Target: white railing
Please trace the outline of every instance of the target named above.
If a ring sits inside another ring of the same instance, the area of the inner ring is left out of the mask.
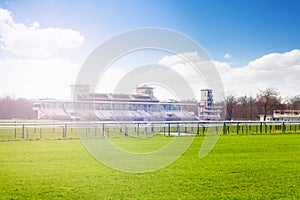
[[[111,133],[113,133],[119,137],[136,136],[152,136],[155,134],[174,135],[188,135],[192,134],[197,135],[203,135],[207,134],[208,130],[217,134],[265,134],[288,133],[300,133],[300,121],[294,121],[290,122],[282,121],[213,121],[22,121],[0,121],[0,140],[21,139],[40,139],[44,138],[55,139],[79,138],[78,132],[85,132],[86,136],[90,135],[102,137],[112,136]]]

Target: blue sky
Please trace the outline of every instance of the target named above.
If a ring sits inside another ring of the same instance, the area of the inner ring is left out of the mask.
[[[79,33],[85,39],[75,48],[64,48],[52,54],[51,58],[68,60],[75,65],[81,65],[91,51],[104,41],[117,34],[131,29],[147,27],[159,27],[171,29],[184,33],[202,45],[213,59],[232,69],[247,67],[249,63],[270,54],[275,53],[279,56],[300,48],[300,1],[294,0],[249,0],[245,1],[237,0],[197,0],[193,1],[163,0],[155,0],[147,1],[143,0],[93,1],[80,0],[74,1],[66,0],[60,1],[48,0],[38,1],[34,0],[14,1],[5,0],[0,2],[0,8],[9,11],[15,23],[21,23],[28,26],[36,21],[40,25],[36,28],[43,29],[51,27],[62,29],[70,29]],[[9,58],[21,60],[36,59],[31,56],[27,57],[2,48],[0,52],[0,58],[3,62]],[[12,87],[12,91],[6,90],[0,91],[1,94],[14,94],[18,96],[25,95],[18,92]],[[299,92],[294,89],[288,92],[280,91],[283,95],[291,95]],[[298,59],[292,64],[298,69]],[[4,72],[4,68],[0,66],[0,72]],[[36,98],[40,95],[31,95]],[[227,58],[223,57],[227,54]]]
[[[110,0],[106,1],[85,1],[81,0],[77,1],[34,1],[28,1],[2,1],[1,7],[10,10],[15,17],[15,21],[24,22],[24,18],[33,21],[39,21],[41,27],[45,27],[49,26],[53,27],[70,28],[77,30],[85,37],[87,46],[86,51],[91,50],[103,41],[121,32],[136,28],[147,27],[161,27],[173,29],[181,32],[196,40],[199,44],[203,46],[214,59],[222,59],[223,54],[230,53],[237,64],[244,64],[251,60],[268,53],[275,52],[285,52],[299,47],[300,43],[300,17],[299,13],[300,7],[300,2],[296,0],[279,1],[279,0],[264,1],[256,0],[243,1],[237,0],[228,0],[224,1],[214,0],[177,1],[172,0],[146,1],[130,0],[114,1]]]

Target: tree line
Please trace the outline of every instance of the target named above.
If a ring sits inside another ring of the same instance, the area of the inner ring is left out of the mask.
[[[286,109],[291,110],[300,110],[300,96],[296,96],[284,99],[283,99],[275,89],[270,88],[260,91],[255,97],[249,96],[241,96],[237,97],[231,94],[226,96],[225,105],[225,120],[233,120],[231,119],[239,120],[257,120],[259,115],[264,115],[265,120],[267,115],[272,115],[274,110],[282,110]]]
[[[16,99],[9,96],[5,96],[1,98],[0,99],[0,119],[11,119],[15,118],[20,119],[35,119],[36,117],[36,113],[37,112],[33,111],[33,102],[34,101],[23,98],[20,98]]]

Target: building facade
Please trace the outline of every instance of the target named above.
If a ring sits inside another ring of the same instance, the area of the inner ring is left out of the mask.
[[[90,93],[88,85],[76,85],[71,87],[72,91],[73,100],[62,101],[51,99],[43,99],[35,101],[33,110],[36,110],[39,119],[73,120],[114,121],[179,121],[183,120],[187,121],[206,120],[213,120],[220,119],[220,113],[213,104],[212,94],[212,90],[205,90],[201,91],[201,101],[187,101],[183,102],[173,101],[159,101],[153,94],[153,88],[146,85],[137,87],[134,94],[114,94]]]
[[[266,120],[267,121],[287,121],[291,122],[296,121],[300,121],[300,110],[274,110],[273,113],[273,115],[267,115]],[[264,115],[259,115],[260,119],[260,121],[264,121]]]

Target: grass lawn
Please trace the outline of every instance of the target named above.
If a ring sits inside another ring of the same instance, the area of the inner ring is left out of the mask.
[[[206,157],[201,160],[198,156],[203,137],[197,137],[184,155],[171,165],[158,171],[147,173],[133,174],[116,171],[107,167],[96,160],[85,149],[80,140],[43,140],[21,141],[8,141],[0,142],[0,199],[300,199],[300,134],[277,134],[275,135],[221,135],[212,152]],[[126,138],[132,150],[142,151],[166,144],[172,137],[157,136],[147,139]],[[115,139],[117,143],[123,139]]]

